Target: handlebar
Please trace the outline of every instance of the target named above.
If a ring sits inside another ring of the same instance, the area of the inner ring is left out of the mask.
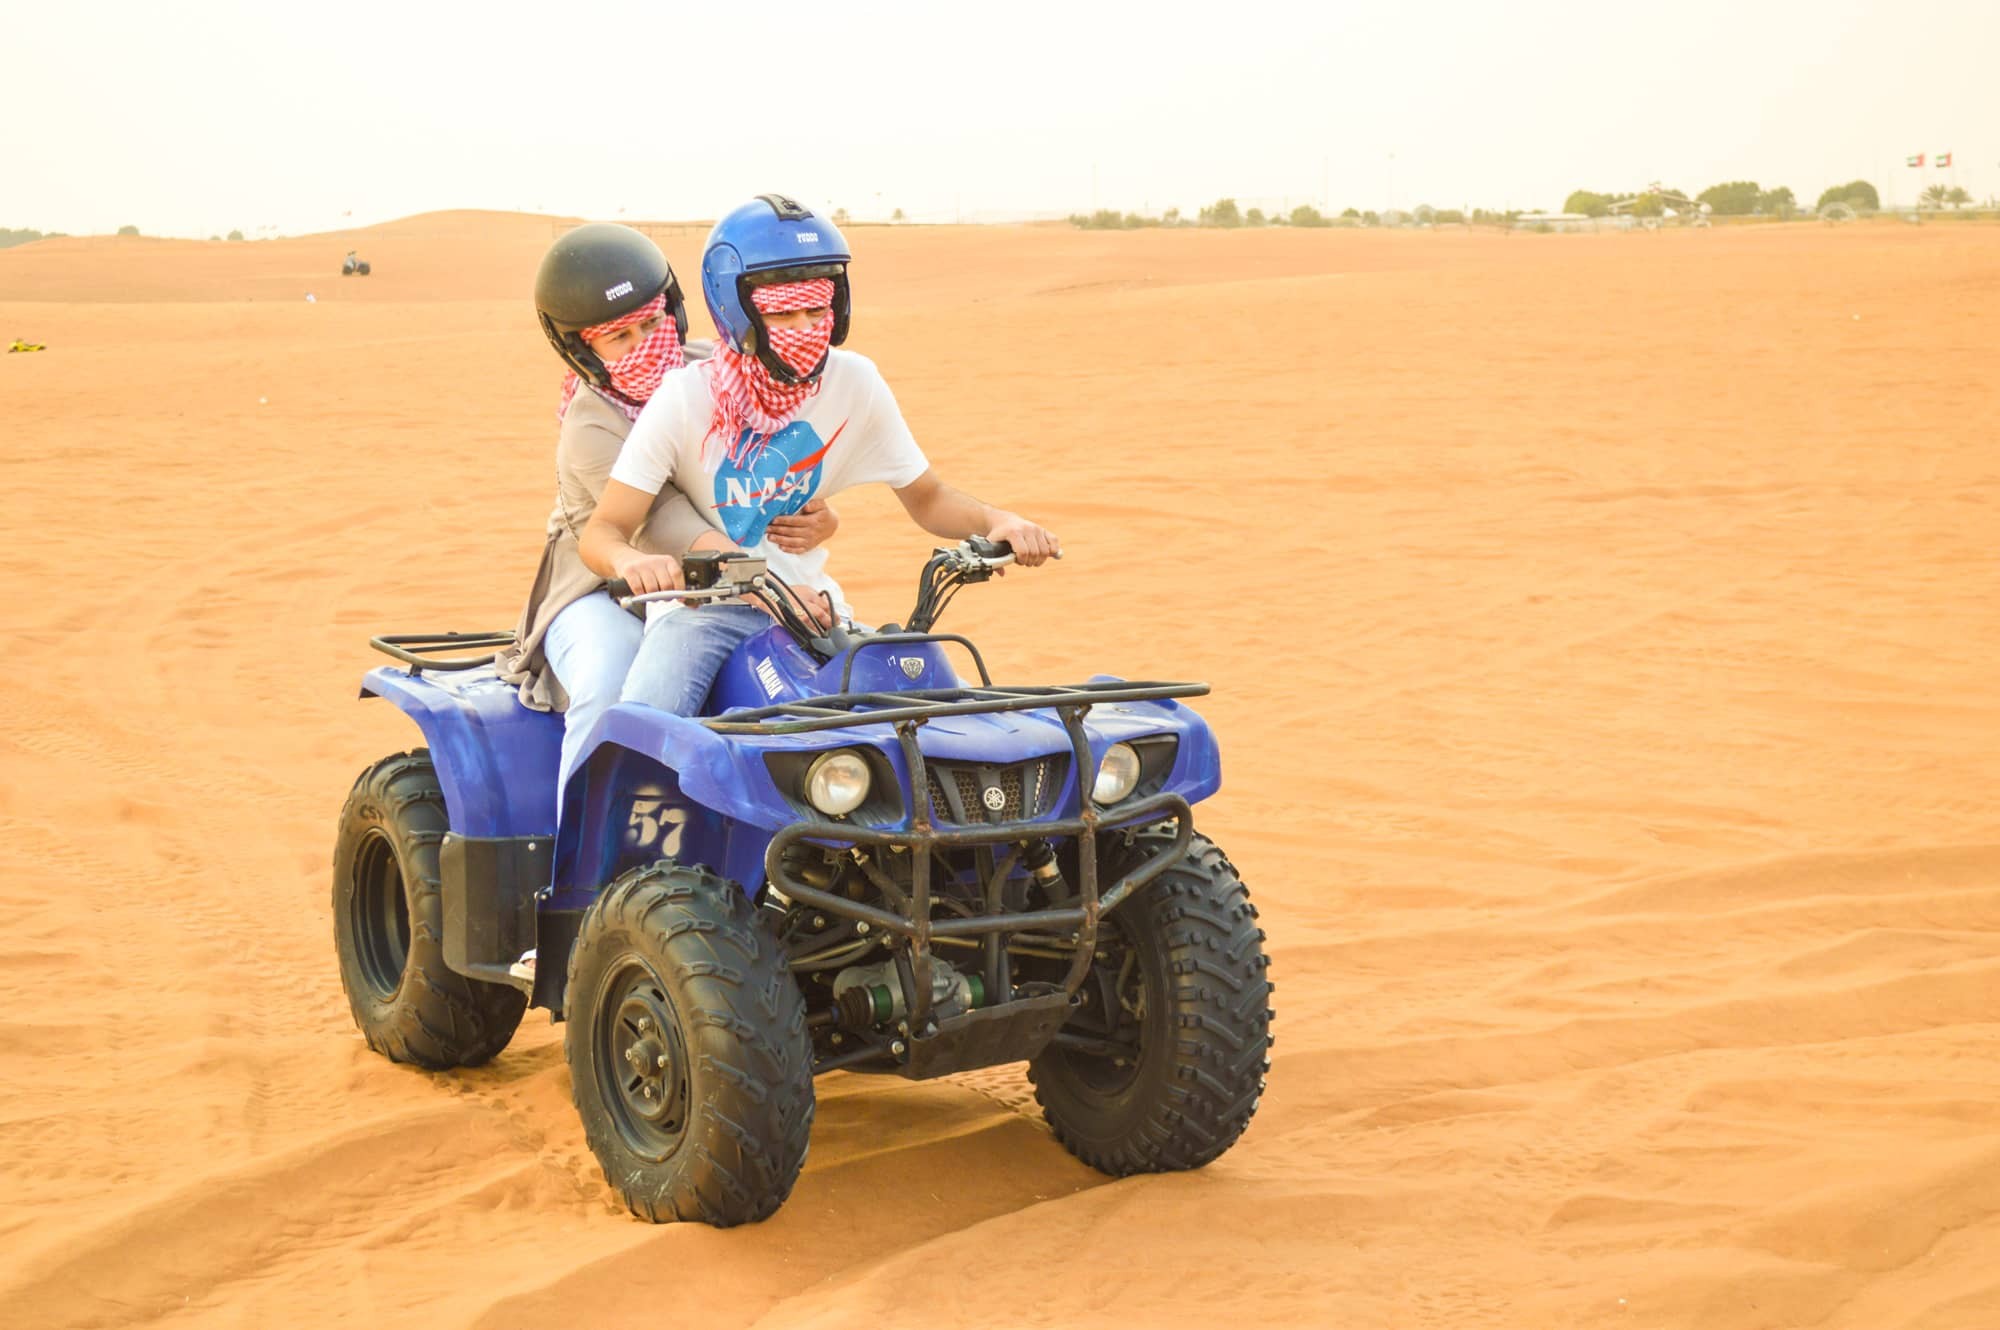
[[[787,603],[793,590],[769,568],[766,558],[738,550],[723,552],[702,551],[683,556],[684,588],[637,594],[625,579],[607,579],[606,591],[626,610],[656,602],[677,601],[701,602],[739,598],[760,601],[805,646],[826,660],[853,645],[852,635],[839,623],[821,629]],[[1010,543],[973,535],[954,546],[936,548],[920,578],[917,604],[906,625],[911,632],[929,633],[959,587],[988,580],[1017,560]]]

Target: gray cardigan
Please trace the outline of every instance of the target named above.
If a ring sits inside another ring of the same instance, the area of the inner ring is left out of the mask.
[[[606,584],[582,562],[579,547],[580,535],[595,508],[632,423],[619,409],[585,384],[578,389],[563,420],[557,447],[557,495],[547,528],[545,548],[511,648],[501,654],[496,663],[501,679],[519,686],[522,704],[541,711],[564,711],[569,700],[545,659],[542,640],[558,612]],[[634,543],[645,551],[683,555],[696,538],[713,529],[676,485],[663,487]]]

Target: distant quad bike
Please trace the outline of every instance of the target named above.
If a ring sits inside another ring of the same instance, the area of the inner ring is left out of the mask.
[[[371,266],[367,261],[359,259],[355,251],[349,251],[344,258],[341,270],[341,276],[355,275],[366,276],[371,273]]]
[[[1095,680],[1071,686],[996,687],[971,641],[931,630],[950,597],[1013,561],[1008,547],[971,539],[928,560],[908,629],[820,629],[794,611],[759,557],[691,555],[686,590],[626,600],[743,598],[765,604],[777,621],[728,660],[700,719],[622,703],[602,716],[556,816],[561,718],[524,708],[488,664],[509,633],[429,634],[373,638],[398,664],[369,671],[361,694],[389,699],[416,721],[428,745],[364,770],[341,813],[331,894],[339,965],[354,1017],[371,1047],[394,1060],[436,1069],[482,1064],[505,1047],[529,1004],[564,1020],[573,1098],[606,1178],[639,1217],[730,1225],[767,1218],[790,1194],[807,1152],[816,1075],[839,1069],[921,1079],[1026,1059],[1042,1111],[1066,1149],[1108,1175],[1199,1168],[1224,1153],[1248,1126],[1264,1084],[1271,1014],[1262,932],[1242,881],[1217,845],[1194,832],[1190,806],[1219,788],[1219,758],[1209,725],[1177,700],[1207,693],[1206,684]],[[963,646],[980,677],[961,681],[943,649]]]

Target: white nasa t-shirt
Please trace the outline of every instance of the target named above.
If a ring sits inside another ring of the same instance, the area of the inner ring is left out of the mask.
[[[729,460],[721,437],[709,438],[713,401],[704,364],[693,364],[668,373],[634,424],[611,472],[611,479],[653,495],[670,483],[681,489],[710,524],[741,547],[765,558],[772,571],[789,584],[828,592],[843,615],[850,614],[837,583],[824,572],[828,549],[823,545],[798,556],[781,551],[765,537],[771,519],[797,512],[814,498],[824,499],[855,486],[879,481],[899,489],[916,481],[930,466],[908,428],[893,395],[874,363],[863,355],[830,349],[820,388],[776,434],[744,451],[743,466]],[[672,601],[652,609],[678,608]]]

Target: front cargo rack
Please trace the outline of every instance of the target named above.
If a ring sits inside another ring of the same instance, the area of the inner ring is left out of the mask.
[[[701,722],[718,733],[749,735],[789,735],[880,724],[919,723],[950,716],[1028,710],[1086,709],[1104,704],[1202,696],[1211,691],[1206,683],[1100,681],[1071,685],[961,687],[923,690],[852,692],[826,695],[753,709],[740,709]]]

